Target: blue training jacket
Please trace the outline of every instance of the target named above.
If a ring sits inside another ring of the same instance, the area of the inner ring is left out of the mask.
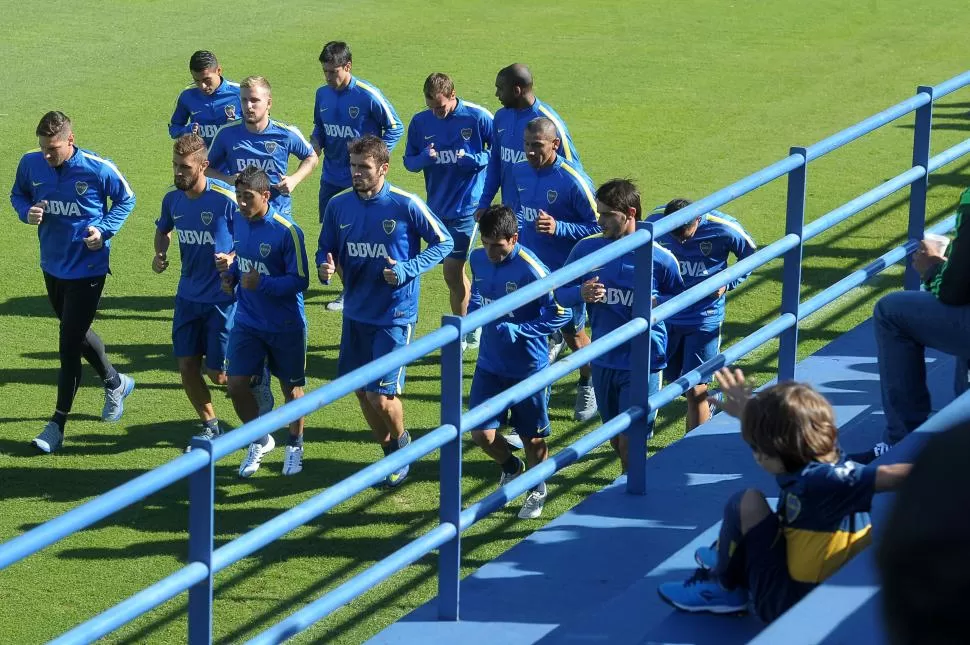
[[[172,139],[192,132],[194,125],[199,125],[199,135],[203,137],[207,146],[211,146],[212,141],[218,129],[227,123],[240,119],[242,113],[239,84],[222,78],[219,86],[211,96],[207,96],[193,84],[185,88],[179,95],[168,128],[169,133]]]
[[[60,279],[78,279],[106,275],[109,271],[110,240],[119,230],[134,208],[135,196],[128,183],[115,164],[88,150],[75,148],[73,155],[58,168],[52,168],[39,150],[28,152],[20,160],[10,198],[20,220],[27,224],[27,213],[31,206],[42,201],[47,202],[43,220],[37,228],[40,245],[40,264],[43,271]],[[98,251],[89,250],[83,241],[90,225],[101,230],[104,243]]]

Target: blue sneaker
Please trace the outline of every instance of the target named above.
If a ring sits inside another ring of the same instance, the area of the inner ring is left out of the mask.
[[[124,374],[119,373],[120,383],[119,387],[113,390],[105,387],[105,401],[102,412],[102,420],[106,422],[115,422],[121,419],[124,409],[124,399],[130,395],[135,387],[135,383],[134,379]]]
[[[712,570],[716,567],[718,559],[717,545],[716,541],[713,545],[706,547],[700,547],[695,552],[695,561],[700,568],[707,570]]]
[[[663,600],[678,609],[689,612],[705,612],[719,614],[728,614],[746,612],[748,605],[748,591],[743,589],[727,590],[716,581],[706,569],[699,569],[683,583],[672,582],[661,584],[658,588],[658,593]]]

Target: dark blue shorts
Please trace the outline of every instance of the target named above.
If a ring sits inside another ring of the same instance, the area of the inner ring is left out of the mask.
[[[478,224],[475,220],[473,215],[467,217],[453,220],[445,221],[444,223],[454,242],[454,246],[452,252],[446,257],[464,262],[467,261],[469,255],[475,244],[478,231]]]
[[[604,424],[631,407],[630,392],[630,371],[599,366],[594,363],[592,367],[592,377],[599,414]],[[650,373],[648,396],[659,391],[662,379],[659,371]],[[656,410],[652,410],[648,418],[649,427],[648,432],[652,432],[653,425],[656,415]]]
[[[307,339],[305,330],[272,333],[253,329],[237,322],[230,331],[226,361],[227,372],[231,376],[254,376],[262,373],[264,361],[268,361],[270,371],[285,384],[302,387],[305,383],[305,376]]]
[[[744,553],[747,584],[756,614],[763,622],[770,623],[794,605],[817,585],[799,582],[791,578],[788,567],[786,541],[777,515],[772,513],[745,534],[741,543]]]
[[[511,407],[509,426],[516,430],[519,435],[527,438],[548,437],[550,433],[550,424],[548,413],[549,388],[544,388],[538,392]],[[469,408],[473,408],[505,390],[520,383],[523,379],[519,377],[504,377],[476,368],[473,376],[469,401]],[[508,410],[501,410],[495,417],[482,424],[478,429],[497,429]]]
[[[355,321],[344,316],[337,368],[338,376],[342,376],[356,369],[388,354],[397,348],[405,346],[410,342],[413,325],[396,325],[380,326]],[[380,378],[367,384],[363,389],[387,396],[393,396],[402,394],[405,378],[405,366],[384,373]]]
[[[668,323],[666,327],[667,333],[667,365],[663,371],[665,381],[671,382],[717,356],[720,351],[720,329],[709,331],[701,331],[693,328],[673,326]]]
[[[205,356],[205,366],[212,370],[223,371],[229,334],[229,324],[235,308],[235,303],[197,303],[176,296],[172,328],[172,341],[175,356],[181,358]]]
[[[322,223],[326,207],[330,200],[337,194],[349,188],[346,186],[341,187],[327,182],[321,182],[319,191],[318,202],[318,207],[319,221]]]

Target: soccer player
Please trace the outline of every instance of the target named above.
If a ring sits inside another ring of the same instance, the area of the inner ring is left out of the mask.
[[[741,260],[757,251],[756,243],[735,218],[714,210],[658,238],[658,243],[672,252],[678,259],[685,284],[689,288],[727,268],[729,253]],[[725,293],[738,287],[748,276],[742,277],[666,320],[668,339],[668,363],[664,373],[665,379],[671,381],[714,358],[720,352],[720,332],[725,310]],[[708,388],[705,382],[688,390],[686,428],[688,432],[709,420],[712,411],[708,403]],[[674,199],[663,208],[661,216],[660,207],[651,215],[652,219],[671,214],[691,204],[687,199]]]
[[[539,117],[530,121],[524,132],[524,146],[527,163],[518,164],[511,170],[518,193],[518,213],[522,245],[529,249],[552,271],[562,268],[577,241],[600,232],[592,183],[582,170],[573,166],[557,153],[562,146],[555,123],[546,117]],[[565,342],[574,352],[589,344],[590,340],[585,331],[586,310],[583,301],[572,308],[572,320],[551,341],[550,362],[554,360]],[[597,410],[590,365],[581,366],[573,419],[585,421],[595,416]]]
[[[318,156],[322,152],[324,160],[319,195],[319,217],[322,224],[327,203],[336,194],[351,187],[352,181],[349,161],[348,144],[351,140],[367,134],[376,135],[383,140],[389,151],[392,151],[404,132],[402,123],[392,105],[374,84],[352,75],[352,53],[348,44],[340,41],[332,41],[325,44],[319,57],[326,83],[316,91],[313,119],[314,126],[310,141]],[[326,305],[329,311],[342,311],[344,304],[344,296],[342,292],[335,300]]]
[[[496,95],[503,107],[496,112],[494,122],[495,135],[492,148],[497,152],[491,155],[486,173],[485,181],[477,215],[492,202],[500,187],[502,192],[502,203],[518,211],[518,193],[516,184],[511,172],[514,165],[526,161],[522,148],[523,136],[528,123],[538,117],[546,117],[555,124],[556,134],[561,143],[556,153],[578,170],[582,168],[579,155],[564,122],[554,110],[535,96],[532,76],[528,66],[521,64],[514,64],[499,70],[495,81]]]
[[[407,344],[417,319],[420,275],[437,265],[451,251],[453,242],[443,224],[418,197],[391,185],[386,179],[390,157],[387,145],[375,135],[365,135],[351,141],[348,148],[354,189],[335,196],[328,204],[319,238],[316,260],[320,280],[326,284],[340,266],[347,290],[338,363],[338,375],[344,375]],[[411,438],[404,426],[403,408],[400,397],[404,383],[406,369],[402,366],[387,373],[356,392],[363,416],[386,456],[407,445]],[[400,486],[410,470],[405,467],[387,476],[384,483],[389,487]],[[420,239],[427,241],[428,247],[421,252]]]
[[[236,311],[227,349],[228,390],[238,416],[245,423],[259,417],[259,406],[250,386],[253,378],[262,373],[264,361],[268,361],[270,370],[278,378],[286,403],[301,398],[305,381],[306,343],[306,325],[301,294],[308,288],[307,258],[302,229],[276,211],[271,205],[271,182],[267,173],[255,167],[246,167],[236,178],[235,185],[238,204],[242,216],[234,224],[235,257],[224,254],[217,255],[217,267],[221,272],[222,291],[231,295],[238,284]],[[282,475],[295,475],[302,470],[304,421],[302,417],[290,424]],[[241,477],[250,477],[259,469],[263,457],[276,447],[271,433],[250,445],[238,472]]]
[[[574,306],[583,302],[587,303],[594,339],[604,336],[631,320],[635,288],[635,250],[608,262],[594,271],[555,290],[556,300],[564,306]],[[600,186],[596,193],[599,222],[602,232],[579,241],[573,249],[566,264],[593,253],[613,242],[635,232],[642,215],[640,195],[636,186],[627,179],[614,179]],[[631,343],[627,342],[592,361],[592,376],[599,413],[604,424],[630,407]],[[668,251],[654,242],[654,251],[652,297],[654,301],[680,293],[685,287],[676,258]],[[648,395],[660,391],[661,373],[666,364],[667,334],[662,320],[650,328],[651,355]],[[628,439],[625,432],[611,439],[611,444],[619,456],[623,472],[627,472],[628,456]],[[650,411],[648,439],[652,432],[656,411]]]
[[[272,205],[273,211],[292,221],[292,192],[317,164],[318,156],[297,128],[271,119],[272,96],[270,83],[262,76],[249,76],[240,83],[243,118],[221,127],[213,140],[208,153],[209,165],[206,175],[233,185],[237,175],[248,166],[256,166],[270,176]],[[290,154],[301,160],[298,169],[291,175],[286,175]]]
[[[473,408],[545,368],[549,362],[547,337],[570,320],[570,313],[558,305],[550,292],[485,326],[469,398],[469,407]],[[549,271],[529,249],[520,244],[517,218],[508,206],[496,205],[488,208],[479,220],[483,248],[474,249],[470,257],[470,264],[477,291],[482,295],[481,303],[473,302],[470,309],[474,310],[546,276]],[[545,439],[550,433],[548,410],[549,388],[545,388],[511,407],[510,424],[522,442],[528,466],[533,467],[547,459],[548,451]],[[512,448],[503,436],[496,431],[508,411],[504,411],[472,432],[473,440],[503,469],[499,485],[504,485],[525,471],[525,464],[510,452]],[[548,492],[544,482],[531,490],[519,513],[521,519],[532,519],[540,516]]]
[[[60,362],[57,383],[57,398],[53,415],[33,443],[41,452],[50,453],[62,447],[66,421],[81,381],[81,356],[94,368],[104,385],[105,401],[102,411],[102,420],[112,422],[121,419],[125,400],[136,384],[129,376],[118,373],[106,356],[103,341],[91,329],[109,268],[110,240],[119,230],[134,208],[135,196],[124,177],[113,163],[92,152],[77,147],[70,119],[63,112],[51,111],[42,117],[36,129],[40,149],[26,153],[20,160],[11,194],[11,202],[21,221],[36,227],[40,245],[40,262],[50,303],[60,323],[58,351]]]
[[[485,172],[490,156],[493,133],[493,118],[490,112],[479,106],[457,97],[452,79],[444,73],[432,73],[424,83],[424,96],[428,109],[415,115],[409,125],[404,165],[410,172],[424,172],[428,207],[442,219],[454,241],[453,251],[444,261],[443,274],[450,293],[451,313],[466,315],[472,287],[465,273],[465,264],[473,246],[477,228],[474,216],[481,195]],[[468,334],[462,341],[463,348],[478,346],[479,330]]]
[[[662,599],[679,609],[690,612],[727,613],[745,612],[750,605],[761,620],[769,624],[871,543],[872,531],[870,510],[874,493],[894,490],[905,481],[912,466],[907,463],[867,467],[846,459],[839,445],[834,411],[828,401],[808,385],[790,382],[774,385],[751,396],[740,370],[721,369],[716,376],[723,393],[722,410],[741,421],[741,438],[751,447],[756,463],[775,477],[779,489],[777,511],[769,505],[763,493],[755,489],[739,491],[726,503],[718,541],[711,547],[701,547],[694,555],[700,568],[684,582],[667,582],[657,588]]]
[[[194,83],[185,88],[178,96],[174,112],[168,128],[170,136],[174,139],[184,134],[197,134],[203,138],[207,146],[211,145],[213,139],[218,129],[227,123],[241,118],[240,84],[222,78],[222,69],[215,55],[211,51],[201,50],[195,52],[190,58],[189,67]]]
[[[224,361],[235,297],[223,292],[215,257],[233,254],[233,226],[239,215],[234,188],[203,175],[207,164],[205,143],[199,134],[185,134],[176,139],[173,152],[174,189],[163,198],[160,216],[156,223],[152,268],[157,273],[163,273],[169,266],[168,254],[173,230],[177,229],[181,264],[181,272],[174,308],[172,338],[183,387],[190,402],[202,422],[202,437],[213,439],[222,433],[213,408],[210,392],[202,376],[203,364],[210,381],[217,385],[227,385]],[[261,413],[272,409],[272,397],[267,377],[255,393],[260,403]]]

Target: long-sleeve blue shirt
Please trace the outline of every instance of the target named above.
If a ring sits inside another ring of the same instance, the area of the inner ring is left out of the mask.
[[[557,303],[551,291],[485,326],[482,333],[477,365],[481,369],[496,375],[514,378],[534,374],[548,365],[548,336],[571,320],[571,314]],[[500,263],[490,261],[485,250],[479,247],[471,253],[469,261],[472,273],[473,287],[481,297],[480,302],[472,301],[469,306],[469,313],[548,275],[548,270],[533,252],[517,243],[511,254]]]
[[[746,258],[757,250],[757,245],[736,219],[717,210],[703,215],[694,235],[683,244],[669,233],[659,237],[657,242],[677,256],[685,284],[689,288],[728,267],[728,254],[733,254],[737,260]],[[712,294],[666,320],[669,325],[692,328],[704,331],[713,331],[719,328],[724,319],[725,296],[716,297]],[[663,216],[663,207],[657,207],[648,219],[655,221]],[[728,291],[733,290],[746,279],[747,275],[728,284]]]
[[[258,133],[250,132],[241,119],[227,124],[219,129],[208,152],[208,160],[213,167],[227,175],[236,175],[252,164],[266,172],[272,185],[271,196],[275,203],[285,203],[291,197],[281,195],[275,186],[287,172],[290,154],[302,161],[313,154],[313,149],[297,128],[272,119],[265,129]],[[280,201],[274,201],[281,197],[285,197]]]
[[[344,316],[354,321],[377,325],[400,325],[413,323],[417,320],[420,275],[437,265],[453,249],[453,241],[443,224],[421,199],[384,181],[383,187],[371,199],[364,199],[353,189],[337,194],[327,205],[320,234],[316,260],[318,266],[326,262],[328,252],[341,268],[345,287]],[[399,283],[393,287],[384,280],[383,272],[390,264],[389,259],[395,261],[393,268]],[[429,245],[421,251],[422,238]]]
[[[313,119],[314,125],[311,137],[320,147],[324,155],[321,182],[347,188],[352,185],[347,146],[350,140],[368,134],[380,137],[391,151],[404,133],[403,125],[392,105],[374,85],[353,76],[348,86],[341,90],[335,90],[325,84],[316,91]]]
[[[189,198],[183,190],[172,190],[163,197],[160,216],[156,223],[157,229],[164,233],[177,232],[181,265],[181,272],[177,293],[178,297],[194,302],[205,303],[224,303],[233,301],[234,297],[222,291],[219,273],[215,265],[215,253],[230,253],[233,249],[234,222],[240,217],[234,189],[219,180],[208,178],[204,192],[195,199]]]
[[[555,290],[556,299],[565,306],[576,306],[583,302],[581,291],[582,283],[594,277],[606,288],[605,301],[587,304],[594,339],[603,337],[632,319],[633,301],[639,295],[635,290],[635,251],[631,251]],[[686,288],[676,258],[667,250],[655,243],[654,250],[652,297],[662,300],[681,292]],[[650,372],[662,370],[666,365],[667,334],[665,324],[661,320],[650,328],[651,352]],[[628,370],[635,368],[631,364],[631,343],[627,342],[592,360],[595,365],[611,369]],[[584,239],[577,243],[570,255],[567,263],[597,252],[612,241],[599,234]]]
[[[263,219],[253,222],[241,215],[234,224],[234,244],[236,259],[230,268],[238,281],[242,274],[254,270],[260,274],[258,289],[250,290],[238,285],[236,289],[237,305],[234,322],[258,330],[272,333],[302,330],[306,326],[302,294],[309,286],[307,255],[302,231],[297,225],[271,210]]]
[[[119,230],[134,208],[135,196],[128,183],[115,164],[90,151],[75,148],[72,156],[59,167],[52,169],[39,150],[28,152],[20,160],[10,197],[12,205],[21,221],[27,223],[27,213],[32,205],[47,200],[46,209],[41,224],[37,227],[40,246],[40,264],[43,271],[58,278],[75,279],[106,275],[109,271],[110,240]],[[100,250],[89,250],[83,241],[90,225],[101,231],[104,244]]]
[[[168,128],[170,135],[173,139],[192,132],[194,125],[199,125],[199,135],[203,137],[207,146],[210,146],[218,129],[227,123],[240,119],[242,113],[239,84],[222,78],[219,86],[211,96],[206,96],[195,84],[187,86],[179,95]]]
[[[495,153],[491,155],[487,169],[483,191],[479,204],[480,209],[490,206],[500,187],[502,192],[502,203],[514,210],[518,209],[518,196],[515,182],[512,176],[512,168],[515,164],[527,162],[524,151],[524,135],[527,124],[532,120],[539,117],[549,118],[556,125],[557,134],[561,141],[558,154],[575,168],[582,170],[580,158],[565,123],[557,113],[548,105],[536,98],[532,106],[519,110],[507,108],[501,108],[496,112],[494,121],[495,135],[493,147]]]
[[[527,162],[516,164],[512,171],[519,198],[518,214],[521,244],[533,250],[540,260],[553,271],[563,267],[571,250],[579,240],[595,234],[601,230],[597,222],[596,202],[591,181],[581,169],[576,169],[559,156],[551,166],[536,170]],[[535,228],[540,209],[557,220],[554,234],[540,233]]]
[[[404,165],[410,172],[424,172],[428,206],[445,222],[473,215],[478,206],[484,184],[485,170],[489,162],[493,137],[493,115],[481,106],[458,99],[457,107],[444,119],[437,118],[431,110],[426,110],[415,115],[409,123]],[[430,154],[431,144],[437,155],[433,158]]]

